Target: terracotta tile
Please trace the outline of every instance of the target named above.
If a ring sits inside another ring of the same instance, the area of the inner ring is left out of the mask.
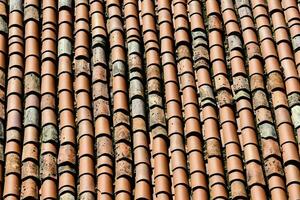
[[[76,162],[75,137],[75,123],[73,114],[74,110],[73,99],[73,84],[71,66],[71,53],[72,49],[70,48],[72,41],[72,27],[73,23],[71,15],[73,8],[68,8],[67,1],[59,1],[58,8],[58,33],[57,37],[58,43],[57,45],[58,53],[57,57],[58,61],[57,71],[58,81],[58,99],[59,123],[59,142],[60,146],[58,150],[57,163],[58,167],[59,177],[57,186],[58,192],[58,197],[62,198],[66,196],[70,198],[75,198],[75,178],[74,174]],[[60,4],[67,3],[63,6]]]

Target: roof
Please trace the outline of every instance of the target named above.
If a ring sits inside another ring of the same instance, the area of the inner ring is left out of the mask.
[[[77,199],[120,200],[139,200],[260,199],[300,200],[300,192],[300,1],[292,0],[127,0],[41,0],[0,0],[0,195],[5,200],[28,199],[50,199],[73,200]]]

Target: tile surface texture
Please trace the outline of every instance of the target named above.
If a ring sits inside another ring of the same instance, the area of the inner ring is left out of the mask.
[[[211,199],[300,200],[300,0],[43,0],[0,0],[0,197],[4,200],[55,200],[207,200]]]

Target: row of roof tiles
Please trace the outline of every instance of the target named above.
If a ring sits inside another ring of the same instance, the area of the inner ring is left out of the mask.
[[[0,9],[0,195],[5,199],[117,199],[121,200],[138,199],[180,200],[189,199],[300,199],[300,85],[299,81],[300,67],[300,26],[299,1],[293,0],[205,0],[161,0],[157,1],[145,0],[60,0],[56,1],[48,0],[0,0]]]

